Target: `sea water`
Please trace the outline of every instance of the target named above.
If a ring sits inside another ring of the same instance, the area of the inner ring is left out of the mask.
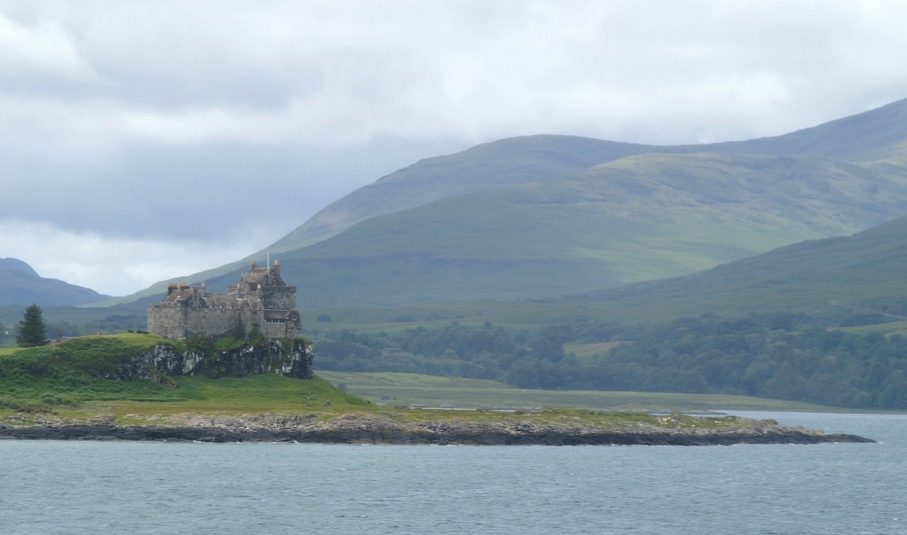
[[[834,432],[858,434],[881,441],[877,444],[755,445],[692,447],[600,446],[571,447],[371,446],[280,444],[193,444],[108,442],[0,441],[0,534],[260,534],[307,533],[479,534],[620,533],[649,534],[907,534],[907,416],[779,413],[739,413]]]

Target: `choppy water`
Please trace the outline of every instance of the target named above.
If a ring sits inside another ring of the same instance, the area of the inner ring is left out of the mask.
[[[806,446],[660,447],[506,447],[360,446],[274,444],[197,444],[0,441],[0,534],[101,533],[162,534],[166,533],[271,534],[295,533],[510,534],[586,533],[683,534],[907,534],[907,416],[749,413],[793,424],[867,436],[883,443]]]

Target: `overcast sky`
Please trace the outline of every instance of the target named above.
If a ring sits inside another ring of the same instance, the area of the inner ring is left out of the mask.
[[[232,262],[272,243],[332,201],[418,159],[462,150],[475,144],[511,136],[552,133],[656,144],[697,143],[777,135],[859,112],[907,97],[907,2],[835,1],[471,1],[153,1],[0,1],[0,258],[14,257],[30,263],[40,274],[116,295],[134,292],[156,282]]]

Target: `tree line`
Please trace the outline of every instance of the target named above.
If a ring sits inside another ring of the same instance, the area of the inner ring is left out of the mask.
[[[907,408],[907,337],[860,332],[847,332],[840,327],[883,321],[875,315],[819,316],[780,311],[734,319],[711,314],[654,325],[579,322],[531,329],[509,329],[494,325],[470,326],[453,323],[442,328],[417,327],[394,333],[368,334],[346,330],[316,334],[316,368],[351,371],[390,371],[494,379],[525,388],[614,390],[740,394],[858,408]],[[615,342],[613,349],[579,356],[565,350],[565,344]]]

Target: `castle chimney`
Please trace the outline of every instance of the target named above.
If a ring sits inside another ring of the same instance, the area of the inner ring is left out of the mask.
[[[279,260],[275,260],[273,264],[272,271],[274,273],[278,275],[280,274],[280,265]]]
[[[175,283],[172,283],[168,284],[168,295],[172,294],[173,292],[177,291],[178,287],[179,286]]]
[[[256,261],[254,259],[251,263],[251,269],[253,270],[257,269],[258,266]]]

